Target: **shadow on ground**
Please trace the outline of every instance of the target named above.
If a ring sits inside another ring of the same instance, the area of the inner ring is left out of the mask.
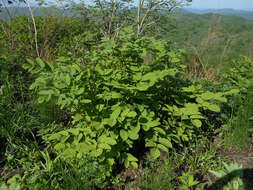
[[[241,170],[236,170],[217,180],[217,181],[207,188],[207,190],[223,190],[224,187],[230,183],[234,178],[239,177],[242,179],[244,187],[243,185],[243,189],[246,190],[253,190],[253,169],[239,169]]]

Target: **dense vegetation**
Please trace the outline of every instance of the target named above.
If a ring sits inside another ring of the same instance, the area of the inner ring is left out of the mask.
[[[159,10],[164,4],[155,7],[151,4],[139,11],[138,7],[132,7],[128,10],[114,8],[123,4],[111,4],[103,1],[105,8],[88,9],[81,6],[72,6],[66,17],[59,8],[51,15],[10,16],[1,21],[0,36],[0,166],[0,190],[18,189],[134,189],[249,189],[253,185],[251,180],[253,161],[250,155],[252,143],[253,91],[252,39],[253,21],[238,17],[222,16],[214,14],[199,15],[189,14],[174,14]],[[174,9],[182,4],[171,4]],[[108,15],[112,10],[116,11],[112,15]],[[71,10],[79,15],[73,16]]]
[[[186,57],[186,61],[193,66],[200,64],[205,65],[205,68],[212,76],[214,67],[216,73],[223,69],[227,62],[229,62],[240,55],[244,55],[252,58],[252,44],[253,44],[251,35],[253,31],[253,21],[245,19],[241,17],[233,16],[224,16],[211,13],[200,15],[189,13],[183,13],[178,15],[170,22],[163,23],[163,30],[156,36],[163,39],[168,39],[172,41],[174,47],[187,50]]]
[[[242,17],[248,19],[253,19],[253,13],[252,11],[253,9],[247,9],[241,10],[228,8],[218,9],[196,9],[186,8],[188,9],[184,9],[184,11],[197,14],[201,14],[214,13],[227,16],[237,16]]]

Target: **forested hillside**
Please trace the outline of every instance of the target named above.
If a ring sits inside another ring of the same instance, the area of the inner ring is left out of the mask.
[[[178,46],[183,47],[186,49],[191,48],[191,46],[196,46],[208,38],[212,38],[210,43],[224,43],[222,44],[217,44],[216,48],[220,48],[228,42],[230,51],[226,55],[231,56],[240,54],[249,55],[250,53],[250,46],[252,43],[252,39],[251,35],[253,31],[253,20],[243,19],[245,18],[234,16],[224,16],[217,14],[212,14],[212,13],[200,15],[192,14],[188,13],[188,14],[181,13],[183,14],[178,15],[173,22],[173,27],[167,26],[171,28],[168,32],[167,30],[162,37],[168,39],[169,39],[178,44]]]
[[[253,9],[245,10],[227,9],[229,8],[225,9],[205,9],[201,10],[197,9],[190,9],[188,8],[183,10],[186,12],[189,12],[197,14],[201,14],[214,13],[227,16],[238,16],[248,19],[253,19]]]
[[[248,15],[253,15],[253,12],[247,11],[239,11],[231,9],[209,10],[183,9],[177,12],[172,18],[168,18],[165,12],[159,21],[159,25],[155,32],[150,31],[149,35],[157,38],[168,39],[172,41],[176,47],[190,50],[206,40],[209,39],[206,45],[212,50],[208,52],[213,57],[221,52],[225,51],[225,57],[232,57],[241,54],[251,56],[252,42],[251,34],[253,31],[253,20],[250,20],[251,16],[244,16],[238,13],[248,13]],[[63,17],[63,16],[80,18],[81,16],[78,11],[69,9],[62,9],[54,7],[33,7],[34,11],[34,16],[39,16],[43,17],[50,16],[58,16]],[[28,8],[22,7],[11,7],[10,12],[17,16],[26,16],[31,17]],[[0,18],[3,20],[9,19],[7,11],[3,10],[0,14]]]
[[[253,25],[253,21],[241,17],[233,16],[224,16],[216,14],[209,13],[209,14],[198,15],[189,13],[182,13],[176,17],[172,25],[165,26],[170,30],[164,32],[160,37],[166,39],[170,39],[175,45],[175,47],[180,48],[186,49],[202,59],[204,63],[205,62],[212,66],[221,67],[228,61],[239,55],[244,55],[248,56],[252,58],[253,43],[252,39]]]
[[[223,190],[252,189],[253,163],[253,98],[253,21],[237,16],[224,16],[212,13],[200,15],[178,11],[178,9],[189,5],[191,1],[162,0],[158,1],[142,0],[137,2],[118,0],[97,0],[90,4],[70,1],[39,2],[36,6],[27,0],[2,0],[0,6],[1,13],[0,30],[0,190],[131,190],[206,190]]]

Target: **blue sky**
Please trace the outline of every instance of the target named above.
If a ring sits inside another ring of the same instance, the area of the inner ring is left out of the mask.
[[[253,0],[193,0],[191,8],[206,9],[210,8],[213,9],[229,8],[238,9],[253,9]]]

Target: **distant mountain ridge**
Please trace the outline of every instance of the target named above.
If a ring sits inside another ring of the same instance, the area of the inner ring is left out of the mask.
[[[189,8],[186,8],[182,9],[182,12],[190,13],[201,14],[213,13],[228,16],[239,16],[248,19],[253,19],[253,9],[241,10],[227,8],[223,9],[197,9]]]
[[[41,17],[50,16],[57,16],[55,15],[62,16],[74,16],[79,15],[73,11],[69,10],[58,9],[53,7],[32,7],[34,16],[43,16]],[[31,15],[28,8],[26,7],[11,7],[9,9],[12,17],[21,16],[26,16],[30,17]],[[7,9],[2,9],[0,13],[0,20],[5,20],[5,21],[10,19],[10,17],[6,10]]]
[[[237,16],[253,20],[253,9],[242,10],[230,9],[196,9],[187,7],[187,8],[180,9],[178,12],[185,13],[191,13],[200,15],[214,13],[212,14],[217,14],[225,16]],[[78,14],[70,10],[66,10],[64,11],[60,9],[58,9],[47,7],[39,7],[35,9],[34,15],[37,16],[44,16],[53,15],[57,13],[58,14],[62,15],[61,13],[65,12],[64,13],[63,15],[68,16],[73,16]],[[31,16],[27,7],[13,7],[9,10],[11,10],[11,12],[15,12],[15,9],[17,9],[15,16],[25,15],[26,16]],[[5,9],[3,9],[0,13],[0,19],[7,20],[8,20],[8,15]]]

